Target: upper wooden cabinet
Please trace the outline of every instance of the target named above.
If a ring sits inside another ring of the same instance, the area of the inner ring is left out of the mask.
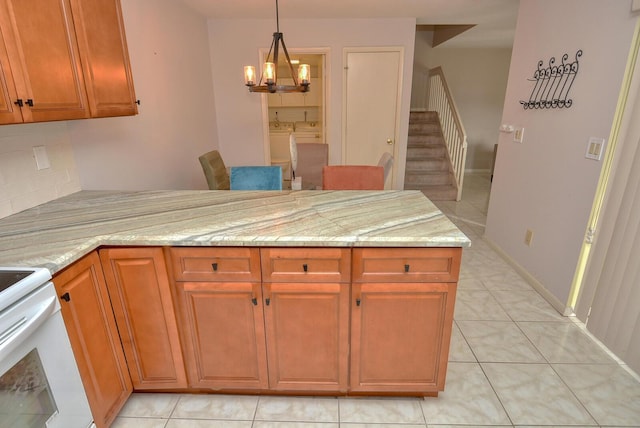
[[[90,2],[75,0],[0,0],[0,29],[3,44],[0,48],[1,72],[3,99],[0,103],[0,123],[37,122],[132,114],[137,113],[120,9],[118,0],[95,0]]]
[[[137,107],[120,4],[120,0],[71,0],[79,48],[83,69],[90,110],[92,117],[101,117],[131,115],[137,114]]]

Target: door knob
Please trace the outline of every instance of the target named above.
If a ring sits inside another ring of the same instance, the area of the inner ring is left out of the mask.
[[[389,145],[393,145],[393,140],[391,139],[387,139],[387,144]]]

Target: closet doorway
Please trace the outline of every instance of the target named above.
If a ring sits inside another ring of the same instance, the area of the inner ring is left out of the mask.
[[[291,173],[291,164],[289,144],[290,134],[294,134],[297,144],[314,143],[326,144],[327,114],[327,101],[326,82],[328,81],[327,62],[328,51],[322,50],[303,50],[289,49],[290,59],[295,62],[310,64],[311,74],[311,82],[308,93],[281,93],[267,94],[263,96],[263,118],[265,133],[265,158],[268,164],[282,166],[283,170],[284,188],[290,187]],[[282,84],[292,84],[292,79],[283,54],[279,59],[278,70],[278,82]],[[297,65],[293,63],[294,71],[297,71]]]

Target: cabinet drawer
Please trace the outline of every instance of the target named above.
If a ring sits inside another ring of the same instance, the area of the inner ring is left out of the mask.
[[[461,248],[361,248],[353,250],[353,282],[457,282],[459,273],[461,257]]]
[[[170,248],[172,264],[175,280],[182,281],[243,281],[256,282],[260,281],[260,262],[259,249],[239,247],[227,248],[209,247],[185,248]]]
[[[262,273],[263,282],[350,282],[350,250],[337,248],[272,248],[270,249],[261,249]]]

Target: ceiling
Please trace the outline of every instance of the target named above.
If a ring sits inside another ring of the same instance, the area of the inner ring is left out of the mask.
[[[418,25],[476,24],[475,26],[441,45],[445,47],[466,48],[489,47],[511,47],[515,30],[519,0],[279,0],[279,14],[281,19],[400,18],[416,18]],[[181,0],[208,18],[219,19],[271,19],[275,21],[275,0]]]

